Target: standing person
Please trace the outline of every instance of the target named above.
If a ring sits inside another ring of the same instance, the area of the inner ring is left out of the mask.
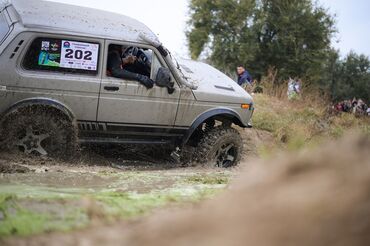
[[[288,97],[289,100],[293,100],[300,99],[301,87],[301,80],[296,78],[295,79],[289,78],[288,85],[288,89],[287,93]]]
[[[352,107],[352,113],[355,114],[356,114],[358,102],[356,98],[355,97],[352,101],[351,105]]]
[[[248,91],[248,92],[252,92],[252,78],[248,71],[246,70],[244,66],[241,65],[237,67],[237,71],[238,79],[237,83],[242,87]]]

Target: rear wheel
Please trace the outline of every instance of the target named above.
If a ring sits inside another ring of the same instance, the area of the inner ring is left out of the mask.
[[[3,145],[7,150],[14,151],[20,151],[29,154],[54,157],[54,158],[67,159],[73,156],[77,148],[77,132],[72,122],[62,113],[58,110],[41,106],[29,106],[18,110],[9,114],[6,118],[2,125],[3,133]]]
[[[197,161],[200,163],[209,165],[213,167],[229,168],[238,164],[241,158],[243,147],[243,142],[241,137],[238,131],[230,127],[220,126],[205,133],[198,145],[197,156]]]

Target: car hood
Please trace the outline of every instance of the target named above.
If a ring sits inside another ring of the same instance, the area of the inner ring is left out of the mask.
[[[181,70],[189,82],[197,85],[199,87],[195,90],[193,90],[196,99],[201,101],[233,103],[252,103],[252,97],[242,88],[234,81],[223,73],[213,67],[209,65],[204,63],[191,60],[183,59],[179,59],[178,62],[180,66]]]

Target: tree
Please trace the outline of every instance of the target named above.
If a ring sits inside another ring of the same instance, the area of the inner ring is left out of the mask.
[[[261,69],[262,74],[269,66],[273,66],[278,70],[280,79],[285,79],[296,76],[303,78],[307,81],[315,82],[319,79],[322,69],[322,65],[326,60],[330,50],[330,44],[332,35],[335,31],[333,18],[329,15],[325,9],[316,5],[310,0],[262,0],[258,9],[254,27],[259,43],[259,49],[255,60]]]
[[[370,62],[369,58],[363,55],[359,55],[351,51],[344,60],[337,59],[335,62],[334,68],[331,72],[331,86],[330,90],[333,101],[338,101],[346,99],[350,99],[354,97],[358,98],[362,98],[368,102],[370,99]]]
[[[334,20],[326,11],[309,0],[216,0],[191,0],[190,5],[190,28],[187,34],[192,58],[196,59],[207,46],[210,50],[209,60],[220,69],[225,71],[232,69],[238,64],[245,64],[257,78],[265,74],[270,67],[275,67],[278,71],[278,76],[281,81],[291,76],[298,76],[316,82],[323,67],[323,63],[327,58],[330,47],[330,40],[334,30]]]
[[[252,31],[251,26],[253,23],[253,16],[256,4],[254,0],[191,0],[190,5],[190,14],[191,18],[189,22],[190,28],[187,35],[191,57],[196,60],[207,47],[212,51],[207,57],[215,66],[225,71],[233,71],[238,64],[252,63],[255,56],[256,47],[255,36]]]

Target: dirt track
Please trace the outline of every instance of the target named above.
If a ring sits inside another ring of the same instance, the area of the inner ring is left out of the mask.
[[[164,148],[154,149],[148,148],[143,151],[141,147],[131,146],[120,148],[98,148],[94,147],[84,148],[79,159],[72,162],[61,162],[42,157],[29,158],[28,156],[1,153],[0,160],[0,227],[0,234],[7,235],[11,233],[18,235],[38,234],[46,230],[64,230],[63,228],[74,228],[85,227],[89,224],[104,224],[117,218],[130,218],[139,219],[153,209],[165,206],[168,208],[182,206],[190,201],[206,198],[224,189],[230,179],[236,175],[239,169],[225,170],[203,167],[195,167],[190,164],[175,164],[168,159],[168,150]],[[258,146],[273,139],[270,133],[253,130],[241,130],[245,143],[245,153],[244,160],[256,158]],[[28,230],[32,225],[25,224],[12,225],[17,218],[2,224],[2,216],[8,216],[19,215],[25,209],[30,212],[27,216],[44,216],[48,221],[41,222],[39,229],[36,225],[34,230]],[[8,211],[20,210],[9,215]],[[83,213],[74,212],[83,209]],[[14,228],[7,232],[9,226]],[[75,219],[68,219],[71,215]]]
[[[210,201],[206,201],[195,209],[189,208],[184,211],[175,210],[158,212],[154,215],[133,224],[121,223],[110,225],[102,225],[85,230],[67,234],[59,233],[35,237],[30,240],[12,240],[3,242],[9,245],[316,245],[367,245],[370,240],[370,199],[369,195],[370,179],[370,139],[351,137],[344,141],[327,146],[318,150],[280,158],[273,162],[267,161],[253,165],[236,180],[229,191]]]

